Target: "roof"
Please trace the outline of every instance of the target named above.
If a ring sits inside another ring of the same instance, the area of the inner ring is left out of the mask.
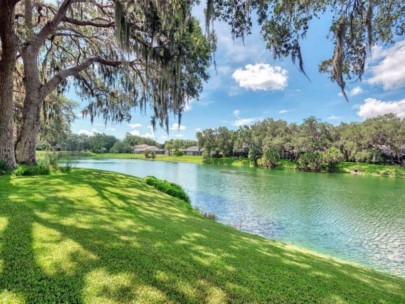
[[[134,146],[134,150],[139,151],[147,151],[145,150],[154,151],[163,151],[163,149],[161,149],[155,146],[150,146],[146,144],[140,144],[142,145],[138,145]]]
[[[185,149],[182,149],[182,151],[187,152],[200,152],[200,149],[196,146],[192,146]]]

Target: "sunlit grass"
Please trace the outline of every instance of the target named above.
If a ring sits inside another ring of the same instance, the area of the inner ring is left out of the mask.
[[[186,203],[166,195],[147,185],[140,179],[110,172],[75,169],[72,174],[31,177],[0,177],[0,303],[381,303],[405,303],[405,279],[379,273],[312,253],[292,246],[244,233],[203,218]]]

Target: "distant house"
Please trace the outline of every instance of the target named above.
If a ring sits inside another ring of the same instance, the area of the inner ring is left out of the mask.
[[[203,149],[200,150],[197,146],[193,146],[188,148],[179,150],[181,151],[186,155],[202,155]]]
[[[146,144],[140,144],[142,145],[138,145],[134,146],[134,153],[136,153],[140,154],[146,152],[144,151],[148,151],[155,152],[157,154],[164,154],[164,149],[161,149],[155,146],[150,146]]]

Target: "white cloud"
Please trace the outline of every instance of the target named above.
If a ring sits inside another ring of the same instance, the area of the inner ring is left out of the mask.
[[[201,132],[203,130],[200,128],[196,128],[195,131],[197,132]]]
[[[170,131],[171,130],[181,131],[186,129],[186,126],[182,125],[177,124],[179,123],[175,123],[170,127]]]
[[[260,119],[261,118],[254,117],[252,118],[241,118],[234,121],[232,123],[233,126],[237,126],[237,127],[250,124]]]
[[[133,124],[128,124],[129,127],[133,129],[142,127],[143,125],[139,123],[135,123]]]
[[[362,94],[364,92],[362,88],[359,86],[357,86],[355,87],[349,91],[348,90],[347,95],[351,97]],[[343,97],[343,93],[341,92],[340,92],[337,94],[341,97]]]
[[[147,138],[155,139],[155,133],[153,132],[149,132],[151,133],[146,133],[139,136]]]
[[[374,47],[372,51],[373,55],[368,65],[372,75],[367,81],[369,84],[376,85],[382,85],[385,90],[391,90],[405,87],[405,40],[395,43],[392,47],[385,49],[381,47]]]
[[[360,94],[364,92],[363,91],[361,87],[359,86],[354,87],[352,90],[349,91],[349,96],[355,96]]]
[[[332,115],[327,118],[329,120],[339,120],[342,118],[340,116]]]
[[[280,114],[285,114],[291,112],[296,111],[296,109],[283,109],[278,112]]]
[[[247,43],[243,43],[242,39],[234,39],[230,34],[230,29],[228,25],[222,22],[218,22],[216,25],[217,47],[217,51],[219,54],[223,54],[223,56],[219,55],[219,56],[223,57],[224,61],[228,63],[233,62],[231,63],[237,62],[239,63],[254,59],[257,60],[261,58],[264,59],[266,51],[266,49],[263,42],[258,39],[254,39],[255,37],[250,36],[246,39],[251,40]],[[263,50],[259,53],[258,50]]]
[[[233,115],[236,117],[239,117],[240,113],[240,110],[236,109],[233,111]]]
[[[239,86],[246,89],[257,90],[283,90],[287,86],[288,72],[284,69],[278,66],[272,66],[268,64],[248,64],[244,68],[236,70],[231,76],[238,82]]]
[[[396,114],[399,118],[405,118],[405,99],[398,101],[385,102],[372,98],[367,98],[364,102],[359,108],[359,110],[357,114],[361,117],[365,119],[374,117],[390,113]]]
[[[129,132],[130,134],[136,136],[140,136],[140,131],[138,130],[131,130],[133,131]]]
[[[179,138],[183,137],[183,134],[176,134],[175,137]]]
[[[80,134],[91,136],[97,133],[101,133],[98,130],[94,129],[90,130],[81,130],[77,133]]]

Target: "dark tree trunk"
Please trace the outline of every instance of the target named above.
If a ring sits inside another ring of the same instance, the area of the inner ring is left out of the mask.
[[[41,92],[41,84],[39,78],[39,72],[37,64],[38,51],[29,47],[22,52],[22,56],[24,64],[24,82],[26,94],[24,101],[24,105],[22,115],[22,122],[19,129],[16,144],[16,158],[18,163],[22,163],[32,165],[36,165],[36,149],[37,139],[40,127],[40,110],[43,99]]]
[[[16,1],[10,0],[0,0],[0,36],[2,48],[0,63],[0,157],[10,168],[14,168],[16,165],[13,140],[14,136],[13,113],[13,75],[15,67],[18,42],[15,33],[14,17],[15,19],[14,10]]]

